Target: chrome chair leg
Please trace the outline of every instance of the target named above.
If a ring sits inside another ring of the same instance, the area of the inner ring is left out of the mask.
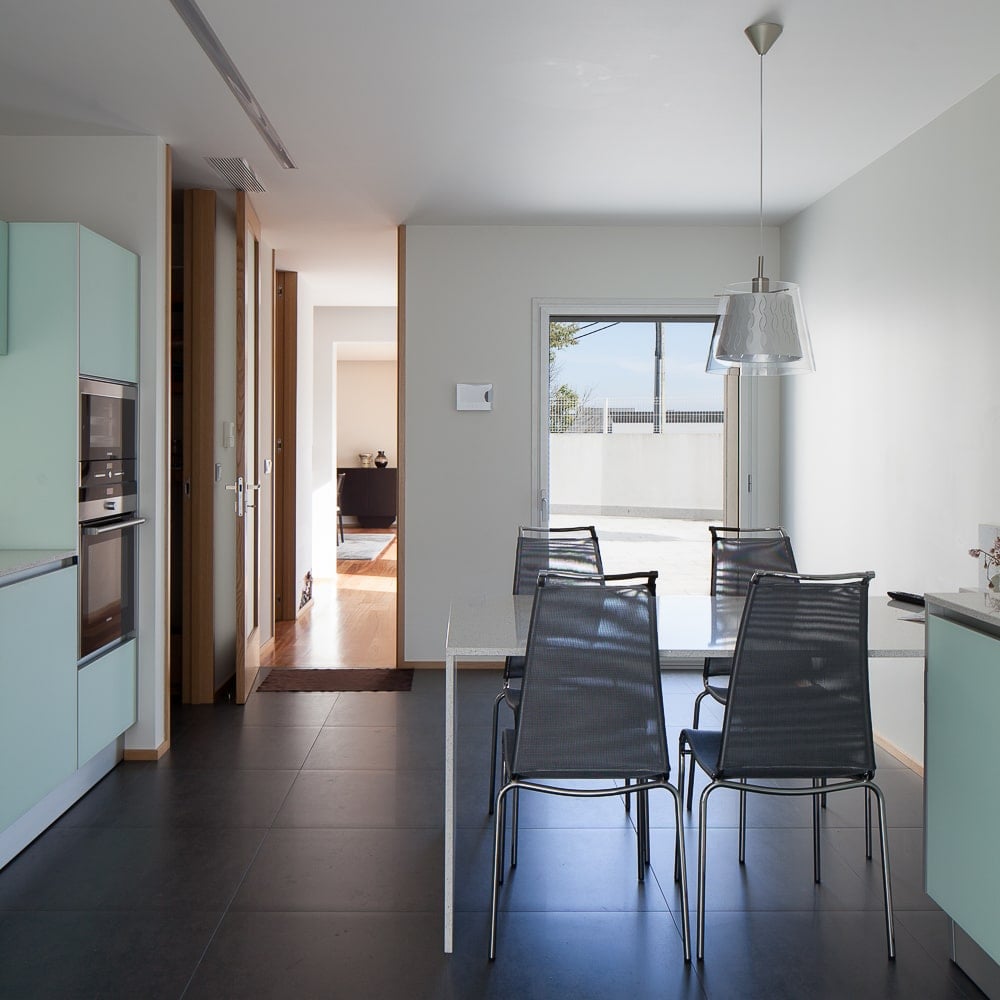
[[[741,790],[739,794],[740,795],[739,818],[739,862],[741,865],[745,864],[746,852],[746,828],[747,824],[746,819],[747,797],[746,791]],[[746,784],[746,779],[741,779],[741,784]]]
[[[515,787],[512,795],[513,801],[511,813],[511,868],[515,868],[517,864],[518,834],[519,796],[519,788]]]
[[[630,813],[631,800],[631,796],[628,790],[632,779],[626,778],[624,782],[625,788],[626,790],[624,796],[624,809],[626,814]]]
[[[888,834],[884,796],[880,788],[873,783],[867,786],[875,796],[878,810],[879,834],[883,873],[883,895],[884,899],[888,957],[891,961],[895,959],[895,947],[894,924],[889,857],[888,848]]]
[[[496,779],[498,748],[498,721],[500,705],[505,697],[505,688],[499,692],[494,701],[492,715],[491,746],[492,752],[490,770],[490,795],[488,812],[491,816],[494,811],[494,802],[496,794]]]
[[[821,883],[820,824],[820,816],[821,802],[825,797],[825,793],[812,795],[814,871],[814,883]],[[818,779],[813,779],[812,784],[814,789],[819,789],[826,784]]]
[[[685,845],[683,838],[682,811],[682,793],[668,784],[667,788],[673,799],[675,815],[675,880],[680,882],[681,896],[681,911],[682,933],[685,963],[690,963],[691,959],[689,909]]]
[[[699,839],[697,885],[697,961],[702,961],[704,957],[705,913],[705,880],[707,861],[707,806],[709,795],[718,786],[712,781],[703,791],[700,798],[699,823]]]
[[[865,818],[866,840],[866,858],[871,861],[872,855],[871,815],[871,792],[866,788],[865,791]]]
[[[637,879],[640,883],[644,882],[645,868],[644,815],[646,807],[645,795],[644,791],[637,791],[636,796],[637,813],[636,819],[637,857]]]
[[[503,880],[503,838],[504,818],[507,788],[500,791],[499,801],[494,822],[493,884],[492,889],[491,927],[489,957],[490,961],[495,960],[496,950],[498,903],[499,888]]]

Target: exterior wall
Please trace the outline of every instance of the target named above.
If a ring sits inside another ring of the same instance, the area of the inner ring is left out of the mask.
[[[661,434],[551,434],[549,439],[550,503],[553,514],[567,510],[608,514],[631,514],[635,516],[717,518],[722,517],[723,491],[723,436],[721,424],[672,426]]]

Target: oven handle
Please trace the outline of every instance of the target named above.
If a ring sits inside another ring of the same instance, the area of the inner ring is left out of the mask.
[[[146,523],[147,518],[136,518],[136,519],[97,526],[88,526],[83,528],[83,534],[88,535],[100,535],[115,531],[134,527]]]

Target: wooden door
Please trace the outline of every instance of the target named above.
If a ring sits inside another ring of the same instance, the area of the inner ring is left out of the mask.
[[[236,613],[236,702],[244,704],[253,690],[260,665],[259,590],[259,558],[260,524],[257,499],[261,480],[259,472],[259,421],[258,417],[259,377],[260,222],[245,192],[237,192],[236,314],[237,318],[236,355],[236,384],[237,518],[235,599]]]

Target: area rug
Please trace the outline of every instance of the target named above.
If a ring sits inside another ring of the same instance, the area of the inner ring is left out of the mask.
[[[337,545],[336,554],[337,560],[352,560],[371,561],[377,559],[396,537],[396,534],[384,534],[369,533],[365,534],[346,535],[344,541]]]
[[[258,687],[257,691],[287,692],[392,691],[409,691],[412,685],[413,669],[339,668],[278,668],[271,671]]]

